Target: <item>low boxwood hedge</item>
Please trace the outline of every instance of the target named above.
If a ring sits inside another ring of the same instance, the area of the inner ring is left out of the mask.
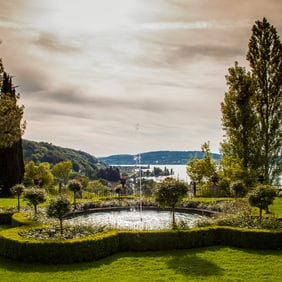
[[[153,251],[196,248],[214,245],[223,245],[247,248],[276,249],[281,249],[282,239],[282,231],[251,230],[228,227],[214,227],[198,228],[180,231],[171,230],[157,231],[110,231],[103,233],[78,239],[60,240],[56,241],[50,240],[45,240],[27,239],[18,234],[32,227],[22,226],[21,227],[11,228],[0,232],[0,254],[5,257],[21,261],[32,262],[55,263],[71,263],[96,260],[120,251]]]
[[[78,239],[58,240],[47,240],[29,239],[19,235],[31,229],[44,227],[26,219],[21,213],[16,213],[11,218],[11,223],[16,227],[7,229],[0,232],[0,255],[15,260],[29,262],[56,263],[71,263],[96,260],[120,251],[153,251],[196,248],[215,245],[219,245],[258,249],[282,249],[282,230],[278,231],[263,230],[216,226],[198,228],[194,228],[186,230],[151,230],[141,231],[137,230],[115,231],[109,231]]]
[[[0,233],[0,253],[2,256],[20,261],[31,262],[54,263],[71,263],[96,260],[100,258],[105,257],[119,251],[118,237],[116,231],[109,232],[77,239],[63,240],[53,241],[55,240],[44,240],[28,239],[18,235],[26,230],[30,227],[18,227],[16,228],[12,228],[5,230]]]

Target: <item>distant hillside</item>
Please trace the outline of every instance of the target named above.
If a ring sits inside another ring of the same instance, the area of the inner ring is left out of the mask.
[[[196,158],[201,159],[203,155],[201,151],[155,151],[153,152],[141,153],[141,164],[158,164],[162,165],[173,164],[186,164],[188,160],[189,160],[191,156],[195,156]],[[136,155],[124,154],[119,155],[112,155],[107,157],[103,157],[97,158],[101,161],[109,165],[131,165],[136,164]],[[221,156],[218,154],[212,153],[213,160],[219,160]]]
[[[38,142],[26,140],[23,140],[23,154],[25,162],[33,161],[36,163],[47,162],[51,164],[55,164],[62,161],[70,160],[73,165],[73,170],[78,172],[82,171],[88,176],[93,176],[93,174],[96,174],[98,169],[106,166],[102,162],[95,157],[85,152],[67,148],[56,146],[50,143],[42,142]]]

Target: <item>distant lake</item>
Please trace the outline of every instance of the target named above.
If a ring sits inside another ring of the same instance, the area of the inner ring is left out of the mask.
[[[152,171],[154,167],[157,167],[163,170],[166,168],[169,170],[173,169],[174,175],[172,177],[186,182],[189,183],[190,183],[190,180],[186,173],[186,165],[161,165],[153,164],[152,166],[151,164],[149,170]],[[146,172],[146,169],[145,170]]]
[[[140,165],[143,171],[145,172],[148,170],[153,171],[154,167],[159,168],[163,171],[166,167],[170,172],[172,168],[172,170],[174,174],[171,177],[190,183],[190,178],[187,176],[186,171],[186,165],[168,165],[170,164],[164,165],[154,164],[150,165],[144,164],[142,164]],[[110,166],[117,167],[130,167],[137,168],[140,166],[138,165],[126,165],[122,164],[124,165],[112,165]],[[167,176],[163,176],[159,177],[148,177],[154,179],[157,181],[165,178]]]

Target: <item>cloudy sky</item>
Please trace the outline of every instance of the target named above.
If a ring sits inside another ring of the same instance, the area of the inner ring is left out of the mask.
[[[253,24],[264,17],[282,34],[282,1],[278,0],[117,0],[0,0],[0,54],[7,72],[14,76],[13,81],[21,95],[20,104],[24,104],[27,127],[24,138],[29,140],[50,142],[56,145],[85,151],[97,157],[123,153],[135,153],[159,150],[200,150],[202,144],[209,141],[211,150],[218,153],[222,137],[220,104],[227,89],[225,79],[228,68],[238,61],[240,65],[247,66],[245,58]]]

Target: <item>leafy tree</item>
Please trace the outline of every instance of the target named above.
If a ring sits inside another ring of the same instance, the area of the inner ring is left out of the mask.
[[[35,164],[34,161],[29,161],[25,166],[24,182],[25,186],[32,186],[34,185],[34,181],[36,178],[38,172],[38,168]]]
[[[191,158],[187,163],[186,169],[187,173],[187,174],[191,180],[192,181],[197,183],[201,185],[210,179],[211,175],[216,171],[216,163],[212,160],[212,156],[210,152],[209,143],[205,143],[201,146],[201,150],[203,154],[203,158],[202,159],[198,159],[194,157]]]
[[[221,105],[222,113],[222,121],[226,138],[222,144],[221,150],[224,155],[229,155],[243,160],[243,165],[252,176],[255,172],[264,174],[266,184],[277,184],[282,171],[282,149],[281,145],[282,139],[281,129],[282,111],[281,103],[282,93],[282,45],[276,30],[264,17],[262,21],[256,21],[252,29],[252,34],[249,43],[249,49],[247,55],[247,59],[250,65],[250,72],[247,72],[235,62],[235,67],[230,69],[227,78],[227,83],[230,89],[225,95],[224,101]]]
[[[168,177],[158,184],[156,189],[155,192],[155,198],[156,202],[160,204],[161,207],[171,207],[172,209],[172,223],[173,229],[176,225],[175,218],[175,207],[178,202],[186,195],[187,195],[188,189],[189,189],[187,184],[181,181],[171,178]]]
[[[76,193],[79,191],[81,191],[82,187],[81,183],[77,180],[73,179],[74,180],[70,180],[68,183],[68,186],[69,190],[73,191],[74,195],[74,206],[76,210]]]
[[[226,76],[227,84],[229,87],[229,91],[225,93],[224,102],[221,103],[222,119],[222,124],[226,134],[225,133],[226,138],[221,145],[221,154],[242,160],[242,164],[244,168],[248,168],[257,169],[255,160],[257,160],[256,150],[257,138],[257,123],[256,114],[252,106],[252,98],[254,94],[253,92],[252,85],[251,74],[246,72],[245,68],[239,67],[238,62],[235,62],[235,66],[229,69],[229,75]]]
[[[68,181],[71,173],[72,165],[71,161],[63,161],[56,164],[52,167],[52,174],[56,177],[62,179],[63,179],[64,184],[67,184]]]
[[[20,211],[20,197],[22,193],[23,193],[25,188],[23,184],[17,184],[12,187],[11,188],[11,192],[12,194],[17,196],[18,206],[17,204],[18,210],[19,213]]]
[[[47,187],[53,184],[54,178],[51,171],[49,163],[43,162],[45,163],[40,163],[38,167],[37,174],[37,181],[39,181],[38,185],[39,184],[42,187]]]
[[[259,209],[259,217],[261,222],[262,214],[262,210],[264,210],[268,212],[268,206],[272,204],[274,200],[277,195],[277,189],[271,186],[267,185],[258,185],[256,189],[248,194],[248,201],[251,206],[258,207]]]
[[[54,178],[52,172],[51,174],[50,164],[45,162],[46,163],[41,163],[37,166],[33,161],[31,161],[27,163],[25,167],[24,182],[26,186],[31,186],[35,184],[41,187],[47,187],[53,184]]]
[[[17,103],[19,99],[19,95],[16,94],[15,88],[12,83],[12,77],[5,72],[1,59],[0,61],[0,188],[3,187],[0,191],[0,196],[9,196],[11,193],[10,188],[16,184],[23,182],[24,169],[22,139],[22,135],[25,128],[25,123],[21,123],[24,106],[18,106]]]
[[[35,187],[31,187],[33,188],[26,189],[26,190],[24,193],[24,199],[28,201],[32,206],[33,204],[34,210],[34,214],[36,217],[37,213],[37,208],[38,204],[43,203],[46,201],[46,194],[44,189]]]
[[[98,178],[105,179],[109,181],[116,182],[120,180],[120,172],[118,168],[108,167],[110,168],[100,169],[98,173]]]
[[[47,214],[49,217],[53,217],[59,219],[60,223],[60,232],[62,236],[63,234],[63,218],[66,213],[70,211],[71,211],[71,204],[68,198],[61,196],[55,200],[53,198],[50,203],[50,204],[47,209]]]

